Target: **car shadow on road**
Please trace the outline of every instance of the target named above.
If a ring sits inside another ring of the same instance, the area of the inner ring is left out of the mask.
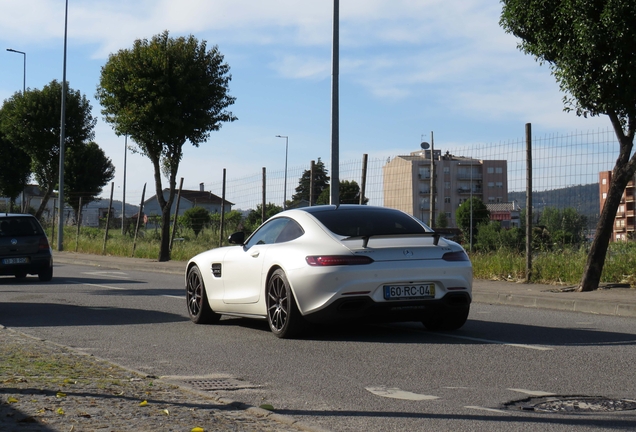
[[[0,302],[0,324],[13,328],[28,327],[54,327],[120,325],[128,325],[177,322],[187,321],[187,318],[181,315],[158,311],[142,309],[114,307],[80,306],[64,304],[44,303]]]
[[[442,331],[428,331],[418,322],[384,324],[351,322],[328,325],[311,325],[296,339],[310,341],[332,341],[373,343],[467,345],[500,344],[510,344],[529,345],[548,348],[556,346],[636,346],[636,334],[606,331],[586,328],[563,328],[473,320],[469,319],[466,324],[459,330],[446,332]],[[223,318],[217,326],[238,326],[264,332],[270,332],[267,322],[242,318]]]

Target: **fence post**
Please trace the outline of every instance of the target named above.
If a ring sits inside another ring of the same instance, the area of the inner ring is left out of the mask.
[[[266,167],[262,167],[262,209],[261,213],[262,223],[264,223],[266,219]]]
[[[314,194],[314,182],[315,166],[315,162],[313,159],[310,164],[310,171],[309,192],[309,206],[313,206],[315,201]]]
[[[82,213],[82,198],[80,195],[79,200],[79,205],[77,219],[77,226],[76,243],[75,252],[79,251],[78,250],[79,239]]]
[[[365,198],[366,184],[367,170],[368,158],[368,154],[363,154],[362,170],[361,181],[360,191],[359,204],[361,205],[365,204],[364,200]]]
[[[225,204],[226,182],[226,170],[224,167],[223,171],[222,190],[221,214],[220,227],[219,243],[219,247],[223,246],[224,219],[225,215]]]
[[[180,182],[180,184],[177,197],[175,213],[174,214],[174,220],[172,232],[170,241],[169,250],[172,251],[173,243],[177,225],[177,221],[179,209],[181,193],[184,179],[185,178],[181,177]]]
[[[145,198],[146,184],[145,182],[142,192],[142,196],[139,210],[136,225],[134,236],[133,247],[131,257],[134,257],[136,246],[137,237],[139,229],[140,221],[141,216],[143,212],[143,206]]]
[[[532,144],[531,123],[527,123],[525,126],[526,142],[526,277],[525,282],[530,284],[532,273]]]
[[[102,255],[104,255],[106,250],[106,246],[109,229],[109,224],[111,212],[113,196],[114,186],[114,182],[111,182],[111,190],[109,204],[107,214],[106,223],[105,234],[103,244]]]

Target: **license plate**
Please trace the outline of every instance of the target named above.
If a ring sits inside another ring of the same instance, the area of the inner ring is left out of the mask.
[[[384,300],[409,299],[435,298],[435,285],[432,283],[423,283],[425,284],[401,285],[388,285],[384,286]]]
[[[23,257],[21,258],[8,258],[2,259],[2,264],[8,265],[11,264],[27,264],[29,261],[27,257]]]

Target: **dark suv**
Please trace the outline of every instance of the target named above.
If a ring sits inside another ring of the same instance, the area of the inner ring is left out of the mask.
[[[0,213],[0,275],[13,275],[19,279],[25,278],[28,274],[37,274],[41,281],[51,281],[53,274],[53,263],[51,249],[43,228],[35,217],[29,214],[22,214]]]

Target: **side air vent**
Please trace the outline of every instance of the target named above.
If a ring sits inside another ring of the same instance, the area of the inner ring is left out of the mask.
[[[221,268],[222,268],[220,263],[213,263],[211,266],[212,274],[213,272],[214,277],[220,278],[221,276]]]

